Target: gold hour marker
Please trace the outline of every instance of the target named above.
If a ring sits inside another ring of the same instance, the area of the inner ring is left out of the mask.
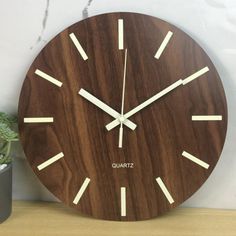
[[[35,74],[36,74],[42,78],[46,80],[59,87],[63,86],[62,85],[62,82],[61,82],[58,80],[49,75],[38,69],[36,69]]]
[[[169,31],[163,41],[161,45],[157,51],[154,57],[157,59],[160,59],[161,56],[168,44],[172,36],[173,36],[173,32]]]
[[[192,117],[192,121],[220,121],[222,120],[222,116],[220,115],[195,115],[193,116]]]
[[[58,154],[49,159],[41,164],[37,166],[38,170],[40,171],[45,168],[57,161],[63,157],[64,157],[64,155],[62,152]]]
[[[118,19],[118,46],[119,50],[123,50],[124,48],[124,23],[123,19]]]
[[[206,169],[210,168],[209,167],[209,164],[208,164],[205,162],[201,160],[196,157],[185,151],[183,151],[182,156],[188,159],[202,167]]]
[[[88,57],[81,45],[79,41],[75,35],[76,34],[72,33],[69,35],[75,46],[83,59],[86,60],[88,59]]]
[[[174,201],[171,195],[165,185],[160,177],[156,178],[156,180],[162,191],[169,202],[171,204],[175,203],[174,202]]]
[[[82,196],[84,192],[88,186],[90,182],[90,179],[88,178],[86,178],[83,183],[76,196],[73,201],[73,203],[77,205],[79,203],[80,199]]]
[[[52,123],[54,122],[54,118],[52,117],[26,117],[28,118],[24,118],[24,123]]]
[[[126,216],[126,188],[125,187],[121,187],[121,216]]]

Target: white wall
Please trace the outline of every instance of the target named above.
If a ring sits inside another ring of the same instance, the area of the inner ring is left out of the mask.
[[[236,160],[235,156],[236,152],[236,146],[234,143],[236,139],[236,109],[235,111],[236,97],[236,4],[236,0],[147,0],[143,1],[133,0],[89,0],[39,0],[35,1],[29,0],[23,0],[19,1],[11,0],[0,0],[0,86],[1,90],[0,97],[0,110],[12,113],[17,113],[17,106],[19,94],[24,77],[32,61],[47,42],[55,35],[73,23],[83,18],[83,10],[89,2],[91,3],[88,8],[89,16],[95,15],[100,13],[116,11],[127,11],[138,12],[152,15],[168,21],[183,29],[199,42],[208,53],[217,67],[223,81],[228,101],[229,116],[228,133],[221,159],[212,175],[198,192],[184,204],[185,206],[200,207],[231,208],[236,209]],[[15,199],[33,199],[56,200],[40,184],[26,163],[24,156],[19,145],[15,150],[14,173],[14,182],[13,191]],[[84,17],[86,17],[86,11],[84,11]]]

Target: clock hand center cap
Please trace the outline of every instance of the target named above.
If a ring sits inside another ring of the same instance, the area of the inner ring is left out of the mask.
[[[121,115],[118,119],[120,122],[121,123],[122,123],[127,119],[125,117]]]

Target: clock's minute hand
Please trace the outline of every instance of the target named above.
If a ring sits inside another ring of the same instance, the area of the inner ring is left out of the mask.
[[[133,109],[129,111],[129,112],[124,115],[124,119],[128,119],[128,118],[146,107],[157,100],[161,97],[163,96],[174,89],[181,85],[182,85],[182,80],[178,80],[178,81],[168,87],[160,92],[156,94],[150,98]],[[119,120],[117,119],[107,125],[106,126],[107,130],[109,131],[114,128],[118,125],[120,124]]]
[[[111,116],[116,119],[120,117],[120,113],[119,113],[115,110],[97,98],[90,93],[85,90],[86,89],[81,88],[79,92],[77,93],[98,107],[105,112]],[[130,129],[135,130],[135,128],[138,126],[131,121],[127,119],[124,122],[123,120],[123,124],[130,128]],[[118,120],[119,124],[121,123]]]
[[[205,67],[192,75],[183,80],[181,79],[177,81],[160,92],[159,92],[150,98],[133,109],[131,110],[122,117],[125,119],[127,119],[133,115],[146,107],[157,100],[173,90],[181,85],[185,85],[195,79],[209,71],[209,67]],[[119,118],[118,118],[106,125],[106,129],[109,131],[111,130],[120,124]]]

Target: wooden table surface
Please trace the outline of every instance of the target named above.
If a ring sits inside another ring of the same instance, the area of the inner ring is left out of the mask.
[[[150,236],[155,235],[188,236],[197,235],[206,236],[211,235],[218,236],[236,236],[236,211],[230,210],[199,209],[187,208],[179,208],[161,217],[147,221],[131,222],[115,222],[98,220],[79,215],[75,211],[70,209],[59,203],[35,202],[31,202],[15,201],[13,204],[13,214],[7,221],[0,225],[0,236],[13,236],[17,235],[24,236],[35,236],[60,235],[67,236],[71,235],[92,236],[121,235]]]

